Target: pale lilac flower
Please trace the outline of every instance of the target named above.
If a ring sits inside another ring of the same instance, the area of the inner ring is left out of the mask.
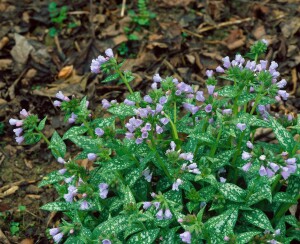
[[[64,199],[68,202],[73,202],[73,199],[77,193],[78,189],[74,186],[70,185],[68,188],[68,193],[66,194],[64,194]]]
[[[149,170],[148,168],[144,170],[143,173],[142,173],[145,178],[145,179],[147,182],[151,182],[152,176],[152,172],[151,174],[150,168]]]
[[[149,95],[145,95],[147,96],[143,96],[145,97],[143,98],[145,102],[150,103],[154,102],[153,101],[152,99]],[[155,82],[155,84],[156,84],[156,83]]]
[[[18,127],[22,126],[23,124],[23,120],[20,120],[11,118],[9,121],[10,125],[14,125]]]
[[[104,199],[107,198],[108,190],[108,184],[104,183],[100,183],[98,187],[99,187],[99,192],[100,198]]]
[[[62,175],[66,173],[65,172],[68,170],[64,168],[59,170],[58,169],[58,173]]]
[[[52,228],[49,230],[49,234],[52,236],[53,236],[59,233],[60,231],[60,229],[58,228]]]
[[[253,149],[253,144],[249,141],[248,140],[246,144],[249,149]]]
[[[288,154],[288,152],[282,152],[281,155],[283,156],[287,156]]]
[[[63,233],[61,232],[53,236],[53,239],[56,243],[60,242],[63,237]]]
[[[251,158],[253,156],[251,154],[245,151],[243,151],[242,155],[242,159],[245,160],[247,160]]]
[[[248,60],[245,66],[245,68],[249,69],[253,71],[255,69],[256,65],[255,61],[250,61]]]
[[[222,59],[223,63],[223,66],[228,69],[231,65],[231,64],[230,60],[228,56],[227,56]]]
[[[172,185],[172,190],[176,191],[174,190],[179,191],[179,188],[178,188],[181,184],[182,186],[183,181],[181,179],[177,179]]]
[[[112,244],[110,240],[108,239],[104,239],[102,242],[102,244]]]
[[[23,128],[17,128],[12,130],[14,131],[14,132],[17,137],[21,135],[20,134],[23,132]]]
[[[235,126],[242,131],[244,131],[246,128],[246,124],[242,123],[239,123]]]
[[[282,230],[278,229],[276,230],[275,230],[274,234],[276,235],[280,235],[281,231]]]
[[[192,170],[196,168],[197,168],[197,164],[195,163],[193,163],[189,165],[188,168],[188,169]]]
[[[71,234],[75,233],[74,232],[74,229],[72,229],[68,232]]]
[[[265,155],[260,155],[259,159],[263,161],[267,158],[266,157]]]
[[[95,153],[89,153],[87,154],[88,160],[92,161],[96,160],[97,156]]]
[[[226,71],[220,66],[219,65],[216,69],[216,72],[223,73]]]
[[[107,57],[111,58],[115,57],[114,56],[113,52],[111,48],[109,48],[105,50],[105,53]]]
[[[261,69],[263,70],[267,70],[266,69],[268,61],[264,60],[260,60]]]
[[[181,237],[182,242],[190,244],[191,242],[191,233],[188,231],[183,232],[185,233],[180,234],[180,239]]]
[[[220,181],[221,183],[225,183],[226,182],[226,178],[222,177],[220,177]]]
[[[179,156],[179,158],[190,161],[192,161],[194,156],[193,155],[193,154],[189,152],[190,153],[181,153]]]
[[[153,205],[155,206],[156,210],[158,210],[160,206],[160,202],[154,202]]]
[[[161,209],[157,212],[156,217],[158,220],[162,220],[163,218],[163,210]]]
[[[151,207],[152,203],[150,202],[143,202],[143,209],[146,210]]]
[[[72,182],[72,180],[76,177],[74,175],[72,176],[64,179],[64,181],[68,184]]]
[[[108,109],[111,105],[109,101],[107,99],[103,99],[102,101],[102,105],[104,109]]]
[[[99,61],[99,57],[97,58],[92,60],[90,67],[92,73],[96,73],[96,74],[100,73],[101,63]]]
[[[56,93],[56,98],[60,99],[64,101],[68,101],[67,102],[71,100],[61,92],[63,91],[58,91],[60,92]]]
[[[282,80],[277,83],[276,82],[277,87],[281,89],[282,88],[283,88],[287,85],[287,81],[284,79],[282,79]]]
[[[76,120],[78,116],[72,112],[71,116],[68,120],[69,124],[75,123]]]
[[[231,239],[227,236],[225,236],[224,239],[224,241],[229,241]]]
[[[64,159],[62,157],[58,157],[57,160],[58,163],[65,164],[66,163]]]
[[[297,165],[295,164],[288,164],[287,167],[290,173],[295,173],[297,169]]]
[[[163,133],[163,128],[161,127],[157,124],[156,125],[156,133],[159,134]]]
[[[16,142],[19,144],[20,144],[24,141],[24,137],[22,136],[18,136],[20,137],[15,137]]]
[[[172,214],[170,210],[171,209],[166,209],[164,214],[164,218],[167,219],[171,219],[172,218]]]
[[[267,174],[266,168],[263,166],[261,166],[259,170],[260,177],[261,176],[266,176]]]
[[[268,45],[269,42],[265,39],[260,40],[266,45]]]
[[[155,82],[151,84],[151,88],[154,90],[157,90],[157,83]]]
[[[275,173],[276,172],[281,168],[278,166],[278,165],[272,162],[270,162],[269,165]]]
[[[177,223],[183,223],[183,219],[181,218],[180,217],[177,221],[179,222]]]
[[[174,141],[171,141],[170,146],[172,151],[175,151],[176,145]]]
[[[187,168],[187,164],[185,162],[183,165],[182,163],[181,170],[186,170]]]
[[[278,66],[278,64],[274,61],[272,61],[270,66],[269,69],[271,70],[275,70]]]
[[[281,96],[283,100],[287,100],[288,96],[289,98],[289,93],[288,93],[284,90],[278,90],[278,95],[280,95]]]
[[[179,96],[183,93],[179,90],[176,90],[175,95],[177,96]]]
[[[197,91],[196,94],[196,100],[202,102],[206,101],[205,100],[205,98],[203,94],[203,91]]]
[[[231,115],[232,113],[232,109],[225,109],[222,111],[223,115]]]
[[[287,120],[290,121],[294,120],[293,119],[293,115],[292,114],[288,114],[287,116]]]
[[[206,70],[206,73],[207,77],[212,77],[213,75],[213,70]]]
[[[143,140],[144,139],[148,138],[148,132],[143,132],[142,135]]]
[[[89,209],[89,204],[85,199],[82,203],[81,201],[80,208],[80,210],[85,210]]]
[[[171,81],[176,85],[179,83],[177,78],[175,78]]]
[[[135,142],[137,144],[141,144],[143,142],[143,138],[137,138]]]
[[[24,109],[23,108],[20,112],[20,115],[26,118],[27,117],[30,115],[29,112],[28,112]]]
[[[255,91],[254,87],[251,86],[249,90],[250,94],[251,93]]]
[[[290,172],[288,167],[281,167],[282,171],[281,172],[282,177],[286,180],[290,175],[292,173]]]
[[[169,119],[167,118],[161,118],[160,121],[163,125],[165,125],[169,123]]]
[[[213,105],[209,104],[205,107],[205,111],[208,113],[210,113],[212,110],[212,106]]]
[[[130,106],[134,106],[135,104],[135,102],[127,99],[125,99],[124,102],[124,104]]]
[[[166,103],[167,101],[167,97],[163,96],[159,99],[159,103],[162,105]]]
[[[268,177],[270,178],[273,177],[275,173],[270,169],[268,167],[266,168],[267,176]]]
[[[295,164],[296,162],[296,158],[290,158],[286,160],[286,163],[289,164]]]
[[[55,100],[54,103],[53,103],[55,107],[60,107],[61,106],[61,102],[57,100]]]
[[[103,129],[99,128],[95,128],[95,134],[98,136],[102,136],[104,133]]]
[[[208,94],[211,95],[214,93],[215,86],[213,85],[207,85]]]
[[[201,174],[201,171],[197,168],[196,168],[192,170],[189,170],[189,172],[196,174]]]
[[[159,74],[155,74],[153,77],[153,81],[156,83],[158,83],[162,81],[162,79]]]
[[[252,164],[250,163],[252,162],[249,162],[245,164],[242,168],[243,171],[247,172],[250,168]]]
[[[159,113],[163,110],[163,106],[162,105],[158,103],[156,106],[155,113]]]

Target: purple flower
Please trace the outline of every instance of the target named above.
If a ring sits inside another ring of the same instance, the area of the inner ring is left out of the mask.
[[[80,208],[80,210],[85,210],[89,209],[89,204],[85,199],[82,203],[81,201]]]
[[[148,110],[145,108],[139,108],[136,110],[136,114],[142,118],[147,118],[148,116]]]
[[[68,188],[68,193],[66,194],[64,194],[64,199],[68,202],[73,202],[73,199],[77,193],[78,189],[74,186],[70,185]]]
[[[207,77],[212,77],[213,75],[213,70],[206,70],[206,73]]]
[[[223,66],[228,69],[231,65],[231,64],[230,60],[228,56],[227,56],[222,59],[223,63]]]
[[[263,166],[261,166],[259,170],[260,177],[261,176],[266,176],[267,174],[266,168]]]
[[[63,91],[58,91],[60,92],[56,93],[56,98],[60,99],[64,101],[68,101],[67,102],[71,100],[61,92]]]
[[[176,85],[178,84],[178,80],[179,79],[175,78],[171,81]]]
[[[289,98],[289,93],[288,93],[284,90],[278,90],[278,95],[280,95],[281,96],[283,100],[287,100],[288,96]]]
[[[191,244],[189,243],[191,243],[191,233],[188,231],[183,232],[185,233],[180,234],[180,239],[181,237],[182,242],[187,243]]]
[[[166,103],[167,101],[167,97],[163,96],[159,99],[159,103],[162,105]]]
[[[53,236],[53,239],[56,243],[60,242],[63,237],[63,233],[61,232]]]
[[[60,172],[58,173],[62,175],[68,170],[64,168],[62,169],[61,169],[57,172]]]
[[[137,138],[135,142],[137,144],[141,144],[143,142],[143,138]]]
[[[266,168],[267,176],[267,177],[272,178],[270,177],[274,176],[275,173],[270,169],[268,167]]]
[[[188,169],[192,170],[196,168],[197,168],[197,164],[195,163],[193,163],[189,165],[188,168]]]
[[[251,93],[255,91],[254,87],[251,86],[249,90],[250,94]]]
[[[100,73],[101,63],[100,61],[99,63],[99,57],[97,58],[92,60],[90,68],[92,73],[96,73],[96,74]]]
[[[111,48],[109,48],[105,50],[105,53],[107,57],[111,58],[115,57],[114,56],[113,52]]]
[[[176,145],[174,141],[171,141],[170,144],[171,150],[174,151],[175,151]]]
[[[100,183],[98,187],[99,187],[99,192],[100,198],[104,199],[107,198],[108,190],[108,184],[104,183]]]
[[[148,138],[148,132],[143,132],[142,135],[143,140],[144,139]]]
[[[152,176],[152,174],[149,169],[147,169],[143,171],[143,176],[144,176],[146,181],[149,182],[151,182]]]
[[[193,154],[191,153],[181,153],[179,156],[179,158],[190,161],[194,160],[193,159]]]
[[[157,212],[156,217],[158,220],[163,220],[163,210],[161,209]]]
[[[232,109],[225,109],[222,111],[223,115],[231,115],[232,113]]]
[[[267,65],[268,61],[266,60],[260,60],[261,69],[264,70],[266,70]]]
[[[178,187],[184,182],[180,179],[177,179],[172,185],[172,190],[176,191],[174,190],[179,191],[179,188]]]
[[[163,133],[163,128],[161,127],[157,124],[156,125],[156,133],[159,134]]]
[[[171,209],[166,209],[165,211],[164,218],[167,219],[171,219],[172,218],[172,214],[170,210]]]
[[[292,114],[288,114],[287,116],[287,120],[290,121],[294,120],[293,119],[293,115]]]
[[[102,242],[102,244],[111,244],[111,241],[108,239],[104,239]]]
[[[286,160],[286,163],[289,164],[295,164],[296,162],[296,158],[290,158]]]
[[[197,91],[196,94],[196,100],[202,102],[206,101],[205,100],[205,97],[203,95],[203,91]]]
[[[98,136],[102,136],[104,133],[103,129],[99,128],[95,128],[95,134]]]
[[[175,95],[177,96],[179,96],[183,93],[179,90],[176,90]]]
[[[20,137],[15,137],[16,142],[19,144],[20,144],[24,141],[24,137],[22,136],[18,136]]]
[[[155,82],[151,84],[151,88],[154,90],[157,90],[157,82],[156,84]]]
[[[58,228],[52,228],[49,230],[49,234],[52,236],[53,236],[59,233],[60,231],[60,229]]]
[[[163,125],[165,125],[169,123],[169,119],[167,118],[161,118],[160,121]]]
[[[291,172],[290,172],[288,167],[281,167],[282,170],[281,173],[282,176],[285,180],[288,179],[289,175],[290,177]]]
[[[222,177],[220,177],[220,181],[221,183],[225,183],[226,182],[226,178]]]
[[[192,170],[189,170],[189,172],[196,174],[201,174],[201,171],[197,168],[196,168]]]
[[[159,74],[155,74],[153,77],[153,81],[156,83],[158,83],[162,81],[162,79]]]
[[[154,102],[153,101],[152,99],[149,95],[145,95],[147,96],[143,96],[145,97],[143,98],[145,102],[150,103]]]
[[[212,110],[212,106],[213,105],[209,104],[205,107],[205,111],[208,113],[210,113]]]
[[[242,170],[246,172],[250,169],[251,165],[251,162],[249,162],[245,164],[242,168]]]
[[[215,86],[213,85],[207,85],[208,94],[211,95],[214,93]]]
[[[72,112],[71,116],[68,120],[69,124],[71,124],[75,122],[78,116]]]
[[[17,128],[13,130],[15,134],[17,137],[21,135],[20,134],[23,132],[23,129],[21,128]]]
[[[216,69],[216,72],[223,73],[226,71],[220,66],[219,65]]]
[[[227,236],[225,236],[224,239],[224,241],[229,241],[231,239]]]
[[[74,175],[72,176],[64,179],[64,181],[68,184],[72,182],[72,180],[76,177]]]
[[[57,160],[58,163],[65,164],[66,163],[64,159],[62,157],[58,157]]]
[[[274,61],[272,61],[270,66],[269,69],[270,70],[275,70],[278,66],[278,64]]]
[[[278,166],[278,165],[272,162],[270,162],[269,165],[275,173],[276,172],[281,168]]]
[[[156,106],[155,112],[156,114],[160,113],[163,109],[163,106],[162,105],[158,103]]]
[[[246,144],[249,149],[253,149],[253,144],[249,141],[248,140]]]
[[[95,153],[89,153],[87,154],[88,160],[92,161],[96,160],[97,156]]]
[[[243,151],[242,155],[242,159],[245,160],[247,160],[251,158],[253,156],[251,154],[245,151]]]
[[[24,117],[28,117],[30,115],[29,112],[28,112],[24,109],[23,108],[20,112],[20,115]]]
[[[239,123],[235,126],[242,131],[244,131],[246,128],[246,124],[242,123]]]
[[[284,79],[282,79],[282,80],[277,83],[276,82],[277,87],[281,89],[282,88],[283,88],[287,85],[287,81]]]
[[[288,164],[287,167],[290,173],[295,173],[297,169],[297,165],[296,164],[292,165],[294,164]]]
[[[55,100],[54,103],[53,103],[55,107],[60,107],[61,106],[61,102],[57,100]]]
[[[14,125],[18,127],[22,126],[23,124],[23,120],[20,120],[11,118],[9,121],[10,125]]]
[[[188,103],[183,103],[183,107],[187,110],[193,114],[195,114],[199,109],[199,107]]]
[[[266,45],[268,45],[270,43],[265,39],[260,40]]]
[[[143,209],[146,210],[151,207],[152,203],[150,202],[143,202]]]
[[[130,106],[134,106],[135,104],[135,102],[127,99],[125,99],[124,102],[124,104]]]
[[[155,206],[156,210],[158,210],[160,206],[160,202],[154,202],[153,205]]]
[[[107,99],[103,99],[102,101],[102,105],[104,109],[108,109],[111,105],[109,101]]]

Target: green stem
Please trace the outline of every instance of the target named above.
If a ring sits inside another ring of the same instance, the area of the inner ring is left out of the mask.
[[[88,134],[93,138],[97,137],[96,136],[94,132],[91,127],[90,127],[88,122],[85,120],[83,122],[84,126],[88,129]]]
[[[279,181],[281,177],[280,175],[276,175],[275,177],[276,177],[271,187],[271,190],[274,195],[275,191],[275,190]]]
[[[178,140],[179,136],[178,138],[178,134],[176,126],[168,115],[165,113],[165,115],[169,120],[171,125],[173,137],[174,140]]]
[[[238,155],[240,155],[241,146],[246,130],[244,130],[241,134],[239,138],[238,145],[237,144],[237,149],[236,153],[235,153],[232,161],[232,165],[234,168],[234,172],[233,183],[236,183],[237,182],[238,172],[238,168],[236,166],[236,162]]]
[[[127,78],[123,75],[122,71],[118,68],[117,67],[116,71],[119,75],[126,86],[130,93],[131,94],[133,94],[133,91],[130,86],[127,80]]]
[[[36,128],[35,128],[38,133],[48,145],[48,148],[51,144],[51,143],[45,135],[40,131]],[[55,148],[51,148],[57,155],[61,156],[59,150],[58,152]]]
[[[222,132],[223,127],[221,126],[218,133],[216,141],[214,144],[214,145],[210,153],[210,157],[213,157],[214,156],[219,143],[219,142]]]

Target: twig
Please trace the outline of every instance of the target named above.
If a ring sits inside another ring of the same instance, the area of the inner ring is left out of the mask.
[[[295,93],[297,89],[297,72],[296,68],[293,68],[292,71],[292,75],[293,89],[290,93],[291,94],[295,94]]]
[[[120,16],[123,17],[125,12],[126,4],[126,0],[122,0],[122,7]]]
[[[57,35],[55,35],[54,40],[59,53],[61,58],[65,59],[65,56],[60,45],[60,43]]]
[[[203,33],[211,30],[218,29],[222,27],[230,26],[231,25],[240,24],[242,23],[251,21],[253,19],[250,17],[247,18],[238,20],[229,21],[214,25],[215,26],[211,26],[205,27],[196,32],[199,33]]]
[[[15,88],[18,83],[24,75],[27,72],[28,68],[25,68],[19,76],[8,89],[8,90],[6,94],[7,97],[7,95],[12,99],[14,99],[15,95]]]
[[[91,30],[91,35],[94,40],[95,38],[95,30],[93,20],[94,11],[93,10],[93,2],[94,1],[90,0],[90,14],[89,18]]]
[[[199,38],[203,38],[203,35],[199,35],[199,34],[193,32],[183,28],[182,31],[183,32],[187,33],[188,34]]]

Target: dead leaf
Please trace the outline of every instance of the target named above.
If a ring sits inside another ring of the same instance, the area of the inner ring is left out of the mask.
[[[191,3],[195,1],[196,0],[171,0],[173,1],[167,0],[161,0],[163,1],[158,1],[163,3],[167,6],[173,7],[178,6],[187,6]]]
[[[33,244],[34,242],[34,240],[33,239],[25,238],[27,239],[23,239],[20,243],[21,244]]]
[[[106,15],[101,14],[97,14],[93,16],[93,22],[99,24],[105,23],[106,19]]]
[[[2,193],[0,193],[0,198],[3,198],[10,195],[14,194],[19,188],[19,186],[12,186],[12,187]]]
[[[262,39],[266,34],[264,25],[260,25],[256,27],[252,32],[252,33],[256,39],[257,40]]]
[[[116,46],[124,42],[127,42],[128,40],[127,36],[125,35],[119,35],[117,36],[112,39],[115,46]]]
[[[0,40],[0,50],[4,49],[2,48],[5,47],[8,42],[9,42],[9,38],[5,36]]]
[[[31,169],[33,168],[32,161],[30,160],[24,159],[24,162],[27,167]]]
[[[64,79],[68,78],[71,74],[73,70],[73,65],[71,65],[69,66],[64,67],[59,71],[58,76],[58,78],[63,79]]]
[[[229,36],[225,39],[225,43],[227,44],[228,49],[233,50],[242,46],[245,44],[246,38],[243,34],[243,30],[239,29],[233,29],[235,30],[231,30]]]
[[[32,68],[33,69],[29,69],[25,74],[21,81],[22,85],[27,86],[28,86],[28,85],[32,79],[33,78],[36,76],[37,72],[37,70]]]
[[[292,36],[299,30],[300,26],[300,18],[294,17],[283,23],[281,25],[281,30],[285,38],[288,38]]]
[[[0,71],[9,69],[10,68],[11,68],[13,61],[10,59],[0,59]]]

